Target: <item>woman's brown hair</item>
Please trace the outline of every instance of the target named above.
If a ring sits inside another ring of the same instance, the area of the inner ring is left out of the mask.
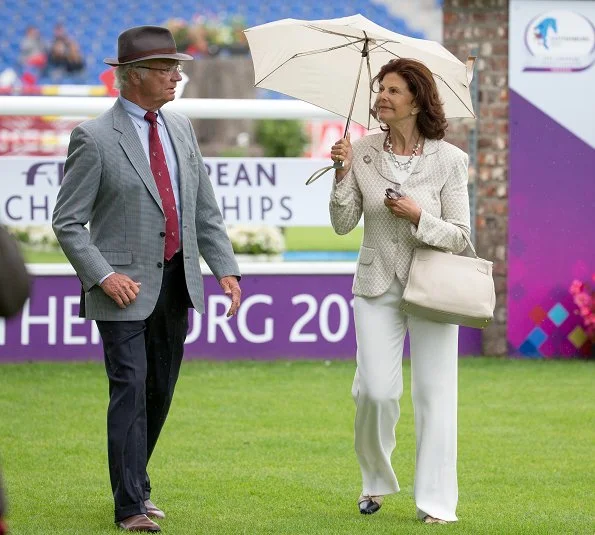
[[[421,134],[428,139],[442,139],[448,126],[444,113],[443,106],[439,96],[438,90],[431,71],[422,63],[416,60],[403,58],[399,58],[390,61],[382,67],[379,72],[372,80],[372,88],[382,81],[387,74],[394,73],[400,76],[406,81],[409,90],[413,95],[416,103],[420,111],[417,115],[417,126]],[[377,118],[375,110],[371,110],[372,115]],[[381,126],[382,130],[387,129]]]

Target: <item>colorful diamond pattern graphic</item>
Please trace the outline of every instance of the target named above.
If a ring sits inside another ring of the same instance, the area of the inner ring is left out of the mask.
[[[549,310],[548,315],[550,319],[555,325],[559,327],[568,317],[569,313],[566,309],[561,303],[558,303]]]
[[[567,338],[577,349],[581,347],[588,339],[588,338],[584,330],[580,326],[576,326],[570,333]]]
[[[531,358],[541,358],[542,356],[538,349],[533,343],[526,339],[519,348],[520,353],[525,356]]]
[[[536,326],[530,333],[526,339],[531,342],[534,347],[538,348],[548,337],[546,333],[540,328]]]
[[[568,347],[569,342],[580,354],[587,355],[593,354],[593,346],[583,328],[574,320],[569,307],[564,305],[560,302],[556,302],[548,311],[540,305],[534,306],[527,316],[535,326],[528,334],[522,343],[518,348],[518,352],[526,358],[543,358],[555,348]]]
[[[530,319],[537,325],[543,322],[547,316],[547,314],[544,309],[540,306],[537,306],[533,308],[529,314]]]

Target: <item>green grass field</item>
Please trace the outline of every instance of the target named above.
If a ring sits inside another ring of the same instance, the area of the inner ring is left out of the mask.
[[[340,236],[335,233],[331,226],[326,227],[289,227],[285,229],[286,247],[288,251],[354,251],[358,250],[361,242],[363,231],[363,227],[358,227],[346,235]]]
[[[66,256],[60,251],[42,251],[36,250],[26,246],[21,246],[21,251],[26,262],[29,263],[68,263]]]
[[[485,534],[593,534],[595,530],[594,391],[595,366],[590,362],[526,361],[479,358],[460,361],[459,460],[460,522],[446,526],[427,526],[416,521],[412,490],[414,463],[414,436],[408,384],[410,367],[405,365],[406,386],[394,460],[402,493],[388,497],[382,510],[374,516],[362,516],[356,509],[361,480],[352,445],[354,405],[349,395],[354,367],[352,362],[185,362],[172,409],[150,467],[154,500],[169,516],[161,524],[165,534],[245,534],[330,535],[446,533]],[[10,505],[9,521],[13,535],[86,534],[115,533],[106,460],[105,414],[107,403],[107,384],[101,363],[28,363],[2,366],[0,376],[0,408],[2,427],[0,451]]]

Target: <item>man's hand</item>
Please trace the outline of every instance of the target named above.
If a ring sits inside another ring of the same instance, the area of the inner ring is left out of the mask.
[[[225,294],[231,298],[231,304],[230,308],[227,313],[227,317],[234,316],[239,308],[241,300],[241,289],[238,281],[235,276],[226,276],[221,278],[219,282]]]
[[[105,294],[109,296],[121,309],[124,309],[135,301],[136,297],[140,290],[141,283],[133,281],[126,275],[118,273],[113,273],[106,278],[100,286],[103,290]]]

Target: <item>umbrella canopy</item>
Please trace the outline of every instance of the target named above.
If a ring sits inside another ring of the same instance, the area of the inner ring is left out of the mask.
[[[350,17],[314,21],[286,19],[257,26],[245,30],[253,61],[255,74],[255,86],[280,92],[348,118],[347,132],[350,118],[370,130],[380,125],[369,113],[376,97],[371,88],[371,81],[383,65],[396,58],[410,58],[423,62],[433,73],[444,107],[446,117],[474,117],[469,88],[472,74],[472,61],[464,64],[437,42],[409,37],[387,30],[358,14]]]

